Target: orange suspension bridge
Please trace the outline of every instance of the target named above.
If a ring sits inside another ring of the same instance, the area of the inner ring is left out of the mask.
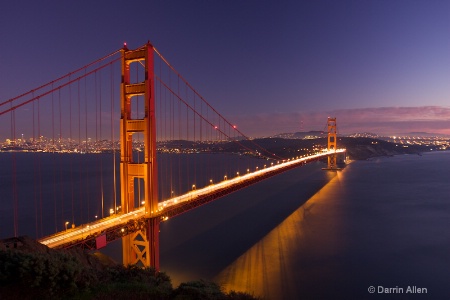
[[[115,240],[122,239],[123,263],[159,268],[159,223],[250,185],[312,161],[328,157],[328,169],[337,170],[337,155],[346,151],[337,148],[336,118],[328,118],[328,148],[315,153],[305,152],[301,156],[282,158],[258,145],[212,107],[151,44],[147,44],[130,51],[126,45],[121,49],[35,89],[0,103],[0,125],[10,130],[0,152],[10,163],[10,177],[1,180],[8,192],[3,192],[2,204],[6,215],[11,216],[8,229],[0,228],[0,235],[19,235],[21,223],[32,222],[38,241],[52,248],[65,248],[79,246],[90,249],[98,249]],[[208,157],[206,166],[199,156],[221,151],[228,148],[245,156],[240,165],[234,165],[236,155],[228,155],[225,160]],[[31,173],[33,182],[28,192],[22,189]],[[89,181],[87,177],[95,177],[95,184]],[[20,152],[27,152],[24,162]],[[25,215],[21,216],[22,211],[32,212]]]

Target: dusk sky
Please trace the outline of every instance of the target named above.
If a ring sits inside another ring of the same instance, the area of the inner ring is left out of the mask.
[[[336,116],[340,133],[369,132],[392,134],[421,131],[450,134],[450,1],[425,0],[322,1],[113,1],[3,1],[0,12],[0,103],[6,100],[56,78],[120,48],[126,41],[130,49],[141,46],[149,40],[208,102],[245,133],[252,136],[265,136],[277,133],[324,129],[327,116]]]

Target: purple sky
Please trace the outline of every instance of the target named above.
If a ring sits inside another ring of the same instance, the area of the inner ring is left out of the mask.
[[[259,136],[304,130],[323,130],[327,116],[337,116],[340,133],[368,131],[378,133],[398,133],[414,131],[424,131],[450,134],[450,2],[428,0],[362,1],[264,1],[237,0],[233,1],[3,1],[0,11],[0,102],[54,79],[109,53],[121,47],[125,40],[131,49],[140,46],[149,40],[196,89],[219,111],[248,135]]]

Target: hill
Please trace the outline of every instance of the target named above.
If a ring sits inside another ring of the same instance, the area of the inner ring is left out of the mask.
[[[49,248],[28,237],[17,237],[0,241],[0,299],[158,299],[256,299],[248,294],[236,292],[224,293],[217,284],[201,280],[184,283],[174,289],[169,276],[163,272],[158,272],[151,268],[140,268],[136,266],[126,266],[116,264],[106,257],[96,252],[90,253],[76,248],[68,250],[63,249],[57,250]]]
[[[269,151],[262,154],[269,156],[273,155],[287,158],[304,155],[315,151],[312,149],[323,149],[327,147],[327,138],[307,139],[264,138],[250,141],[240,141],[239,144],[230,142],[221,145],[220,150],[226,152],[244,153],[250,149],[264,152],[254,144],[256,144]],[[338,137],[337,148],[346,148],[348,157],[349,156],[354,160],[363,160],[374,157],[381,156],[388,156],[404,154],[416,154],[429,151],[428,147],[419,145],[411,145],[406,147],[393,143],[378,139],[359,137]]]

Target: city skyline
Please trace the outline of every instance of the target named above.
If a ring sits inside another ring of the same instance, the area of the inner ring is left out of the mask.
[[[345,1],[341,2],[323,1],[313,3],[268,1],[263,4],[256,1],[237,2],[185,3],[179,0],[172,3],[142,3],[134,9],[123,9],[121,2],[71,3],[25,3],[7,3],[1,14],[2,33],[0,37],[4,42],[0,47],[0,102],[4,101],[54,79],[119,48],[126,41],[132,50],[150,40],[206,100],[229,120],[236,123],[243,132],[253,137],[268,136],[279,133],[315,130],[322,130],[328,116],[338,117],[338,130],[345,134],[368,131],[380,134],[393,134],[415,132],[450,134],[450,114],[448,81],[450,77],[450,21],[446,13],[450,8],[450,4],[439,1],[371,1],[363,2]]]

